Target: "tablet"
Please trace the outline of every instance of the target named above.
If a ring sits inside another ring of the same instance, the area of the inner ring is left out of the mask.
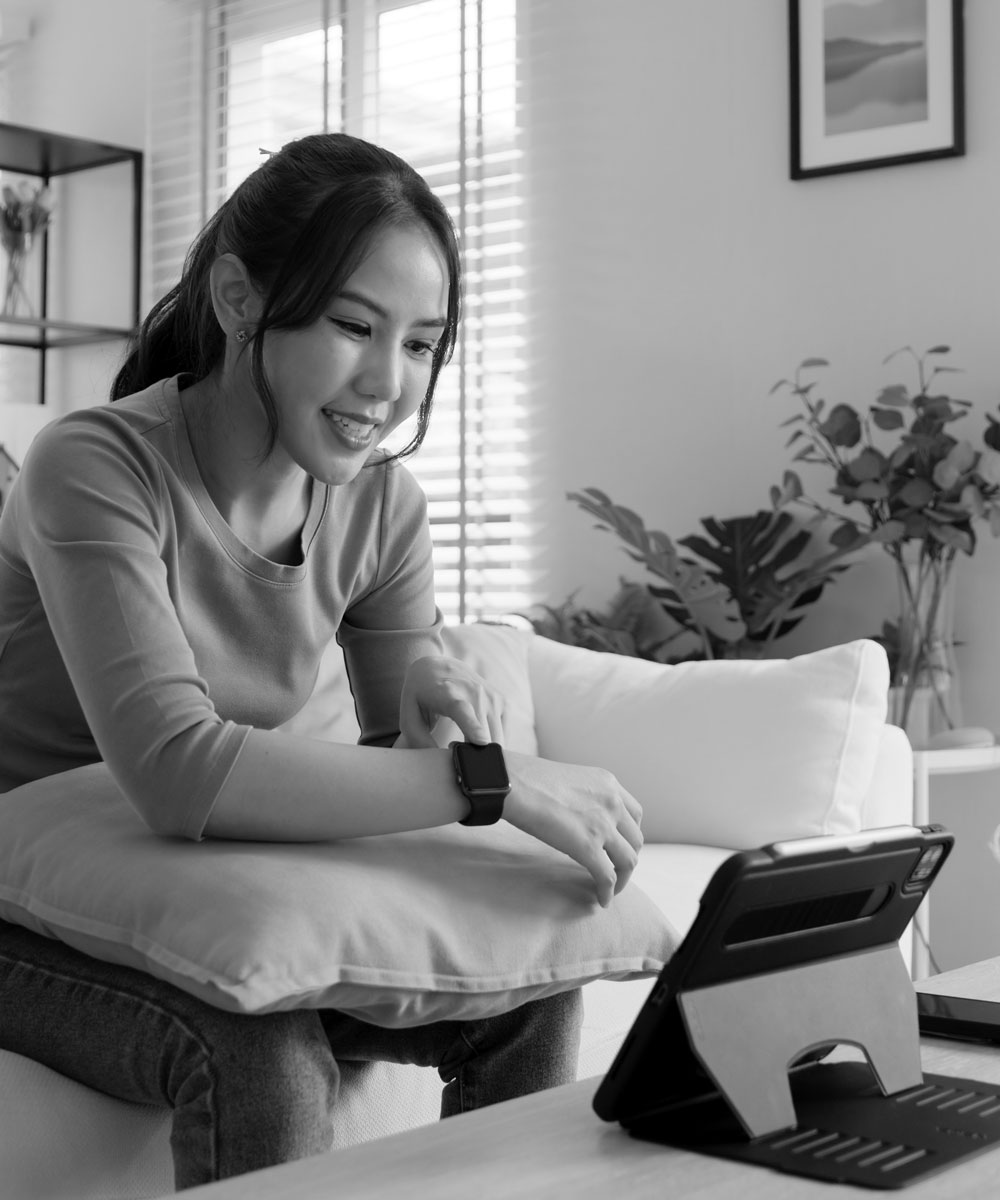
[[[917,997],[919,1028],[922,1035],[989,1044],[1000,1044],[1000,1001],[980,998],[959,997],[920,991],[918,984]]]
[[[792,840],[734,854],[717,869],[702,897],[698,915],[679,948],[659,976],[594,1097],[593,1108],[602,1119],[630,1126],[653,1114],[665,1116],[672,1110],[719,1094],[689,1044],[678,997],[685,992],[898,943],[951,849],[954,837],[937,824],[923,827],[897,826],[840,837],[827,836]]]

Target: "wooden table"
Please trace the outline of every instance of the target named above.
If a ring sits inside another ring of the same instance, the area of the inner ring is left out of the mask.
[[[185,1192],[191,1200],[404,1200],[496,1200],[500,1198],[570,1198],[576,1200],[663,1200],[666,1196],[710,1200],[781,1200],[802,1197],[901,1195],[907,1200],[978,1200],[995,1193],[1000,1175],[1000,1150],[989,1151],[895,1193],[829,1184],[634,1140],[619,1127],[602,1122],[589,1107],[599,1079],[593,1078],[363,1145]],[[921,1048],[926,1071],[965,1077],[1000,1086],[1000,1048],[926,1039]],[[1000,997],[1000,959],[935,976],[934,990],[989,998]]]

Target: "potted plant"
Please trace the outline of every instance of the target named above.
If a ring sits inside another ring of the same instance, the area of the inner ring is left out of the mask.
[[[949,729],[960,723],[949,617],[955,559],[959,551],[970,556],[976,548],[975,522],[984,520],[995,537],[1000,534],[1000,422],[989,412],[979,446],[954,434],[950,427],[966,416],[972,404],[942,391],[942,377],[957,370],[941,361],[951,348],[937,344],[920,355],[908,346],[889,354],[886,364],[900,356],[911,361],[914,387],[899,383],[884,387],[865,411],[843,402],[829,406],[817,393],[816,373],[830,365],[824,358],[805,358],[791,379],[778,380],[770,392],[789,391],[802,409],[782,424],[791,430],[786,446],[795,449],[794,462],[824,466],[833,474],[829,491],[842,505],[835,511],[809,497],[796,470],[786,470],[781,487],[772,488],[771,497],[776,510],[793,501],[838,520],[831,543],[847,552],[873,542],[883,547],[893,561],[899,595],[898,619],[885,623],[880,638],[890,652],[893,692],[892,720],[908,730],[915,745],[925,745],[935,729]],[[917,729],[910,719],[922,696],[929,701],[928,727]]]
[[[762,510],[750,515],[724,519],[704,518],[701,523],[704,532],[673,540],[661,531],[647,529],[641,516],[592,487],[566,496],[597,519],[597,528],[617,534],[630,558],[644,565],[658,583],[639,584],[623,581],[606,612],[578,608],[571,597],[559,607],[543,605],[529,618],[537,632],[561,641],[670,663],[695,658],[758,657],[768,652],[774,640],[793,630],[830,580],[844,568],[840,551],[810,557],[814,536],[787,513]]]

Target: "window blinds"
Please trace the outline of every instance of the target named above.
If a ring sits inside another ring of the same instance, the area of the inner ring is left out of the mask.
[[[466,271],[465,316],[456,355],[439,380],[430,432],[420,452],[407,462],[429,498],[439,603],[450,623],[487,618],[522,610],[530,604],[524,376],[523,185],[517,123],[516,0],[155,0],[150,53],[151,123],[149,152],[150,302],[176,282],[187,246],[207,218],[268,149],[317,130],[343,130],[382,144],[412,162],[443,200],[456,223]],[[401,446],[413,428],[398,431]]]

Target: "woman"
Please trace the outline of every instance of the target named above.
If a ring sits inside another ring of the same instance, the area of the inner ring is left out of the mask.
[[[501,702],[477,675],[441,653],[425,504],[413,477],[379,443],[416,413],[415,450],[426,431],[436,379],[455,342],[460,290],[458,251],[448,216],[422,179],[396,156],[346,135],[315,135],[292,143],[263,162],[210,221],[190,251],[180,283],[152,310],[113,387],[113,404],[72,413],[46,428],[31,448],[0,527],[0,789],[101,759],[152,830],[173,836],[285,841],[323,840],[427,828],[469,818],[470,806],[431,730],[439,717],[451,717],[471,743],[502,742]],[[176,1184],[186,1187],[323,1150],[330,1144],[341,1059],[406,1061],[436,1066],[445,1080],[444,1116],[572,1079],[579,1014],[576,992],[537,1002],[490,1020],[384,1031],[329,1010],[242,1016],[218,1010],[142,973],[100,962],[10,925],[0,925],[0,1044],[119,1097],[172,1107]],[[628,882],[641,843],[639,806],[609,773],[510,753],[504,819],[583,864],[603,905]],[[335,745],[276,731],[309,698],[322,650],[336,636],[343,648],[362,730],[360,745]]]

